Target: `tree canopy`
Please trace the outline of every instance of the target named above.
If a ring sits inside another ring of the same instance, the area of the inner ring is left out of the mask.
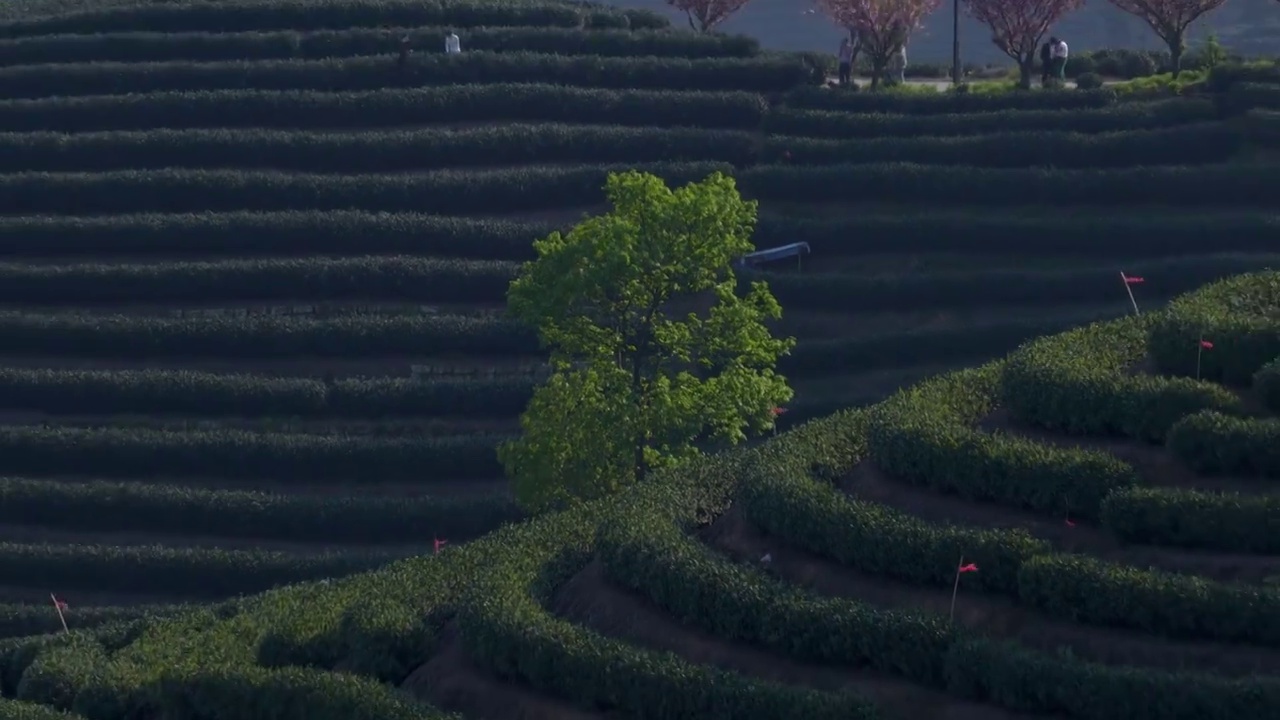
[[[735,444],[774,425],[774,409],[793,397],[785,379],[774,372],[777,360],[794,345],[794,340],[774,338],[766,322],[781,317],[781,308],[764,283],[754,282],[742,293],[732,263],[754,249],[750,239],[756,222],[756,204],[742,199],[732,178],[719,174],[674,190],[653,175],[631,172],[611,175],[606,186],[611,211],[585,220],[567,234],[555,232],[534,244],[538,259],[524,265],[507,296],[512,316],[535,327],[550,356],[553,376],[537,389],[521,420],[523,435],[499,448],[499,454],[521,504],[536,511],[598,497],[645,478],[649,472],[694,456],[711,444]]]

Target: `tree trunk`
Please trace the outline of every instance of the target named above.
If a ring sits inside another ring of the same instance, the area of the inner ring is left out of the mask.
[[[871,58],[872,64],[872,73],[870,91],[877,91],[887,67],[887,59],[873,55]]]
[[[1178,32],[1167,39],[1171,56],[1171,71],[1175,79],[1179,75],[1181,68],[1181,61],[1185,51],[1184,32]]]
[[[1034,71],[1034,55],[1024,58],[1020,58],[1018,63],[1020,73],[1019,84],[1019,88],[1023,90],[1030,90],[1032,86],[1032,79]]]

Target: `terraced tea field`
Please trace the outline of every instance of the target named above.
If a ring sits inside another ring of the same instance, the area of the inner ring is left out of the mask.
[[[931,617],[900,619],[912,652],[869,644],[891,618],[835,598],[853,585],[797,591],[778,582],[849,577],[796,552],[820,551],[867,571],[932,584],[951,579],[945,563],[901,538],[867,560],[849,517],[897,518],[894,502],[926,524],[940,519],[880,476],[926,477],[952,463],[979,479],[999,476],[948,460],[927,466],[893,436],[870,434],[872,448],[896,447],[905,468],[859,466],[866,415],[840,415],[774,441],[805,468],[798,496],[771,495],[730,457],[710,460],[698,493],[709,512],[746,493],[699,545],[665,515],[694,507],[684,484],[637,495],[637,521],[597,524],[612,504],[511,529],[461,549],[457,546],[518,517],[494,455],[544,369],[535,337],[503,318],[504,289],[535,238],[600,210],[607,172],[638,167],[679,183],[727,170],[761,207],[758,248],[807,243],[811,253],[746,272],[768,280],[786,311],[778,329],[800,339],[781,367],[798,391],[783,426],[878,401],[923,377],[999,357],[1033,336],[1131,312],[1120,271],[1146,280],[1132,287],[1144,311],[1207,281],[1272,264],[1278,223],[1280,71],[1222,68],[1206,97],[1119,101],[1109,92],[921,96],[842,93],[805,86],[815,74],[799,57],[762,53],[749,38],[689,35],[646,13],[556,2],[298,2],[249,4],[215,2],[121,7],[0,23],[0,552],[0,636],[61,631],[49,594],[66,601],[69,626],[105,630],[55,639],[37,663],[19,640],[0,678],[5,694],[112,720],[163,707],[165,717],[267,717],[254,693],[290,698],[297,717],[435,717],[357,676],[412,686],[434,704],[480,717],[586,717],[609,711],[652,717],[856,716],[862,702],[832,691],[855,677],[783,662],[870,664],[898,679],[853,684],[893,715],[901,692],[943,712],[961,712],[921,687],[1014,710],[1065,712],[1079,718],[1275,717],[1275,702],[1258,714],[1176,715],[1203,707],[1173,690],[1147,709],[1099,700],[1087,706],[973,673],[995,650]],[[975,534],[976,588],[1019,597],[1019,564],[1048,546]],[[989,486],[977,496],[1098,523],[1109,485],[1042,496]],[[150,626],[157,616],[285,584],[341,576],[435,550],[440,538],[449,562],[420,559],[347,582],[306,585]],[[775,654],[754,665],[729,659],[721,639],[762,644]],[[1148,545],[1213,544],[1172,519]],[[970,557],[968,530],[922,531],[920,537]],[[1270,561],[1252,557],[1212,578],[1258,580]],[[729,563],[766,547],[774,580]],[[956,618],[975,632],[1014,627],[979,618],[968,598]],[[612,597],[652,622],[610,625]],[[1086,671],[1048,655],[1013,670]],[[653,529],[654,556],[630,550],[635,527]],[[711,636],[685,645],[672,618],[703,626]],[[810,466],[853,479],[835,487],[807,482]],[[987,401],[970,393],[955,411],[968,423]],[[459,29],[461,55],[438,52],[449,27]],[[1062,599],[1049,610],[1107,624]],[[415,50],[402,66],[395,53],[404,35]],[[1078,532],[1103,548],[1106,528]],[[790,551],[760,532],[794,540]]]

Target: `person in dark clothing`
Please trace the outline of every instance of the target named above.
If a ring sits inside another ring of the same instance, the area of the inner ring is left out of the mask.
[[[839,84],[843,87],[848,85],[851,79],[852,62],[855,51],[850,39],[846,37],[841,42],[838,53],[838,64]]]
[[[1042,68],[1042,85],[1048,85],[1052,67],[1051,42],[1045,42],[1040,49],[1040,57]]]

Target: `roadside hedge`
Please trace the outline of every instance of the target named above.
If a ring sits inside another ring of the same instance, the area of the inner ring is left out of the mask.
[[[0,340],[9,355],[56,355],[148,359],[165,357],[273,358],[306,355],[321,357],[366,357],[380,355],[438,356],[443,354],[514,355],[537,355],[538,343],[535,332],[509,320],[487,316],[414,315],[395,316],[346,316],[328,319],[299,316],[205,317],[173,318],[132,315],[35,315],[0,311]]]
[[[115,253],[132,257],[155,255],[165,259],[224,255],[236,261],[259,257],[330,255],[413,254],[439,258],[463,258],[469,260],[532,260],[532,242],[559,228],[549,222],[522,222],[485,218],[448,217],[413,213],[380,213],[340,211],[293,211],[123,215],[83,217],[53,216],[0,217],[0,255],[18,258],[80,257],[109,258]]]
[[[420,438],[349,437],[275,433],[256,433],[234,430],[177,432],[137,429],[0,426],[0,449],[6,459],[5,470],[15,474],[49,476],[67,475],[121,478],[170,477],[259,479],[297,483],[339,481],[354,483],[419,482],[428,490],[433,480],[502,478],[502,470],[493,451],[499,437],[477,435]]]
[[[211,62],[127,63],[106,62],[0,67],[0,97],[23,99],[138,93],[235,89],[342,91],[368,90],[398,83],[410,87],[478,83],[497,78],[510,82],[531,82],[617,89],[684,90],[740,90],[765,93],[780,92],[807,81],[810,71],[803,63],[786,56],[699,59],[644,57],[565,56],[523,52],[495,53],[481,51],[456,54],[416,54],[401,72],[394,57],[381,56],[314,60],[280,60]]]
[[[654,13],[622,11],[557,2],[500,3],[483,0],[429,0],[422,2],[403,0],[294,0],[273,3],[209,2],[158,3],[126,7],[110,7],[0,24],[0,37],[12,38],[58,34],[89,34],[140,31],[169,33],[182,32],[246,32],[276,30],[300,31],[360,27],[398,26],[519,27],[539,26],[569,28],[590,27],[631,27],[635,29],[658,29],[670,25]]]
[[[1195,206],[1274,208],[1274,187],[1280,187],[1280,164],[1179,166],[1078,170],[1061,170],[1046,168],[996,168],[940,166],[899,163],[889,164],[834,165],[814,168],[783,165],[758,165],[736,173],[743,193],[762,200],[796,202],[836,202],[856,198],[865,202],[919,202],[926,197],[930,203],[984,206],[1087,204],[1112,206],[1143,203]]]
[[[164,595],[169,597],[218,598],[238,594],[259,592],[276,586],[327,577],[338,577],[376,568],[394,557],[387,554],[326,553],[305,555],[257,550],[248,551],[205,548],[168,548],[159,546],[67,545],[0,543],[0,571],[11,577],[22,577],[24,585],[55,588],[60,592],[82,591]]]
[[[70,265],[0,263],[0,302],[33,305],[167,304],[192,303],[205,306],[226,303],[239,306],[277,302],[294,306],[346,301],[414,303],[489,303],[500,306],[518,269],[516,263],[407,256],[368,256],[342,259],[320,257],[289,259],[229,260],[218,262],[164,262],[144,264],[108,264],[99,262]]]
[[[783,137],[769,137],[760,153],[761,160],[809,165],[897,162],[1003,168],[1042,166],[1061,168],[1118,168],[1134,166],[1191,165],[1224,161],[1242,148],[1245,141],[1241,132],[1221,123],[1198,123],[1159,129],[1092,134],[1049,131],[1011,131],[998,134],[973,136],[865,138],[830,140]],[[33,169],[55,169],[29,164],[15,166]],[[704,158],[730,160],[727,156],[709,154]],[[677,159],[705,159],[691,154]],[[655,159],[669,159],[660,153]]]
[[[1002,134],[1014,128],[1022,132],[1054,132],[1097,133],[1165,128],[1217,120],[1218,110],[1211,101],[1176,99],[1163,101],[1125,103],[1111,107],[1065,111],[1055,110],[1000,111],[966,114],[917,115],[897,114],[854,114],[830,111],[778,109],[767,116],[764,126],[767,133],[804,137],[841,139],[854,137],[887,138],[941,137]],[[4,123],[6,113],[0,110],[0,123]]]
[[[633,169],[660,175],[671,184],[686,184],[717,171],[732,172],[731,166],[713,163],[639,164],[615,165],[530,167],[484,171],[440,171],[416,174],[386,174],[351,176],[250,171],[157,170],[96,173],[19,173],[0,175],[0,192],[11,201],[3,210],[33,214],[93,215],[167,211],[190,213],[244,210],[356,210],[488,214],[499,201],[504,213],[582,207],[604,201],[604,184],[609,173]]]
[[[207,128],[214,124],[223,128],[258,128],[346,130],[442,123],[565,122],[634,127],[657,126],[756,129],[769,108],[761,95],[744,92],[685,92],[580,88],[545,84],[507,83],[412,88],[387,88],[355,92],[237,89],[197,92],[170,92],[0,101],[0,130],[11,132],[72,132]]]
[[[361,492],[356,486],[349,495],[276,493],[234,490],[215,490],[175,485],[97,480],[83,482],[0,477],[0,522],[91,532],[124,532],[179,536],[195,535],[322,544],[416,544],[426,547],[435,536],[460,544],[503,525],[524,519],[524,514],[506,494],[455,497],[424,495],[393,497]],[[0,606],[0,636],[20,634],[6,631],[6,614]]]
[[[1176,299],[1151,327],[1149,338],[1150,354],[1159,370],[1165,373],[1195,377],[1198,368],[1201,378],[1247,387],[1257,371],[1280,356],[1280,323],[1274,315],[1280,306],[1280,271],[1267,271],[1228,278]],[[1201,339],[1212,343],[1212,349],[1200,349]]]
[[[1173,427],[1188,415],[1207,408],[1232,414],[1245,411],[1238,396],[1216,384],[1190,379],[1128,372],[1147,356],[1147,330],[1155,320],[1149,315],[1091,325],[1030,343],[1013,354],[1003,368],[1000,385],[1001,400],[1021,421],[1055,431],[1076,435],[1125,436],[1152,443],[1163,443]],[[1122,292],[1118,273],[1113,277],[1117,292]]]
[[[869,454],[877,466],[898,479],[972,500],[989,501],[1045,513],[1097,519],[1104,498],[1111,492],[1138,484],[1138,476],[1132,467],[1106,453],[1050,446],[1016,436],[978,431],[973,427],[995,408],[1001,366],[987,366],[979,370],[949,374],[901,392],[873,410],[868,435]]]
[[[1205,411],[1184,418],[1172,427],[1168,436],[1168,447],[1171,452],[1198,473],[1216,475],[1241,475],[1280,479],[1280,419],[1234,417],[1211,411]]]
[[[1103,501],[1101,523],[1126,543],[1164,545],[1233,553],[1264,554],[1280,554],[1280,535],[1275,532],[1274,519],[1280,516],[1280,495],[1261,495],[1199,491],[1169,488],[1134,488],[1111,494]]]
[[[1097,90],[1026,93],[867,93],[833,92],[826,88],[802,87],[789,92],[784,101],[786,106],[795,108],[862,113],[890,113],[906,115],[937,115],[1039,110],[1070,111],[1101,108],[1113,104],[1116,98],[1115,93],[1107,89]]]
[[[464,28],[415,26],[388,28],[351,27],[339,30],[250,32],[236,33],[199,31],[178,33],[126,31],[117,33],[47,35],[0,42],[0,66],[96,62],[140,62],[314,59],[399,53],[402,38],[409,37],[412,50],[419,52],[436,52],[452,29],[459,35],[461,46],[469,52],[532,52],[567,55],[683,57],[692,59],[718,57],[751,57],[761,52],[756,38],[646,30],[603,29],[585,32],[577,28],[539,27],[484,27]]]
[[[71,415],[180,414],[201,417],[371,418],[444,416],[459,418],[512,418],[525,408],[534,390],[533,378],[343,378],[327,382],[320,379],[157,369],[129,370],[61,370],[30,368],[0,368],[0,407],[11,410]]]
[[[1262,366],[1253,377],[1252,387],[1257,396],[1265,406],[1273,412],[1280,413],[1280,356],[1278,358]]]
[[[65,135],[61,133],[0,133],[0,172],[49,172],[177,169],[181,168],[296,171],[330,174],[382,173],[548,164],[633,163],[712,161],[746,165],[756,161],[756,139],[748,132],[681,128],[639,128],[555,124],[507,125],[465,129],[437,128],[350,133],[255,130],[162,130]],[[1182,154],[1182,162],[1191,163],[1222,149],[1228,139],[1202,136],[1196,142],[1205,149]]]
[[[1062,619],[1100,625],[1129,628],[1176,638],[1246,643],[1274,647],[1280,646],[1280,589],[1220,583],[1190,575],[1126,567],[1078,555],[1046,555],[1025,561],[1018,573],[1019,597],[1021,601]]]

